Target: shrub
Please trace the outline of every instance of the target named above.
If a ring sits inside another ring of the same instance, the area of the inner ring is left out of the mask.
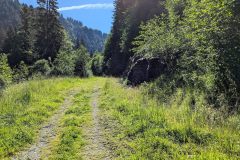
[[[41,60],[39,60],[36,62],[34,64],[31,68],[31,74],[32,76],[41,75],[46,76],[50,74],[51,70],[51,68],[48,61],[43,59]]]
[[[240,28],[238,24],[240,24],[239,13],[234,10],[239,7],[239,4],[234,1],[230,1],[226,0],[222,1],[210,1],[212,0],[200,1],[194,0],[184,4],[183,1],[172,1],[170,0],[166,2],[165,6],[167,14],[163,14],[150,20],[141,26],[140,34],[133,43],[134,47],[133,50],[136,57],[143,57],[148,58],[157,57],[163,60],[167,67],[166,71],[163,75],[170,80],[160,82],[160,87],[166,87],[166,91],[169,92],[169,87],[176,88],[193,88],[206,93],[206,98],[211,105],[218,107],[226,106],[229,111],[239,110],[240,94],[240,78],[239,74],[240,68],[240,56],[239,52],[240,44]],[[186,7],[178,7],[183,5]],[[166,85],[162,83],[167,83]]]
[[[29,70],[27,65],[22,61],[21,61],[18,67],[14,69],[14,74],[13,78],[14,82],[19,82],[27,80],[29,75]]]
[[[96,54],[93,58],[91,62],[91,69],[94,75],[99,76],[101,76],[103,73],[103,55],[99,54]]]
[[[61,75],[70,76],[74,75],[75,63],[75,61],[73,53],[72,53],[66,51],[62,51],[56,56],[58,57],[54,60],[53,65],[54,65],[52,73],[54,75]]]
[[[90,68],[90,58],[89,54],[84,46],[80,46],[77,50],[73,51],[74,50],[62,50],[57,56],[53,63],[53,67],[52,74],[54,75],[73,76],[73,75],[83,77],[88,77],[91,73]]]
[[[0,54],[0,89],[4,87],[12,82],[12,71],[8,64],[7,56],[4,54]]]
[[[86,48],[82,46],[77,50],[75,52],[75,56],[76,60],[75,63],[75,67],[74,74],[77,76],[84,77],[88,77],[90,73],[90,68],[89,64],[90,58],[89,53],[88,53]]]

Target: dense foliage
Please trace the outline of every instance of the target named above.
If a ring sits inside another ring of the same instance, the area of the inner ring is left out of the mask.
[[[0,89],[1,89],[10,83],[11,83],[12,79],[12,71],[8,64],[7,56],[4,54],[0,54]]]
[[[31,72],[33,75],[34,76],[42,76],[40,75],[48,76],[50,74],[51,70],[51,68],[48,61],[44,59],[43,59],[36,61],[33,65],[32,67],[31,65]]]
[[[166,89],[169,95],[174,92],[177,88],[192,88],[200,91],[206,93],[206,98],[209,103],[217,107],[228,106],[230,110],[237,109],[239,105],[240,81],[239,73],[240,69],[240,35],[240,3],[235,0],[212,1],[208,0],[201,1],[195,0],[162,0],[154,1],[155,3],[150,10],[155,14],[150,14],[147,18],[143,11],[149,7],[144,5],[144,0],[136,2],[127,7],[123,11],[122,6],[127,3],[122,0],[117,0],[114,25],[112,31],[112,35],[109,40],[105,52],[105,61],[107,65],[107,73],[114,74],[115,69],[121,75],[131,64],[130,59],[147,58],[160,58],[166,65],[166,69],[162,71],[162,75],[151,88],[154,90],[157,88]],[[127,62],[120,72],[117,68],[124,64],[120,61],[123,57]],[[126,25],[135,29],[135,35],[130,30],[126,31]],[[158,7],[158,12],[154,12],[154,7]],[[124,49],[124,44],[130,45]],[[139,23],[132,24],[136,21],[139,21]],[[132,15],[138,15],[137,18]],[[123,26],[123,20],[126,24]],[[151,19],[146,21],[149,17]],[[136,32],[140,29],[140,32]],[[130,39],[125,37],[131,37]]]
[[[36,37],[34,45],[34,50],[37,58],[44,59],[48,59],[50,56],[53,60],[56,56],[59,51],[63,41],[63,29],[58,19],[59,15],[58,11],[57,0],[38,0],[37,3],[38,3],[37,14],[35,23],[36,33]]]
[[[99,76],[101,76],[103,73],[103,58],[104,58],[102,54],[100,53],[95,53],[94,57],[92,58],[91,65],[91,69],[94,75]]]
[[[97,30],[93,30],[83,26],[80,22],[70,19],[64,19],[58,12],[57,0],[37,0],[38,7],[36,8],[22,4],[21,6],[17,1],[6,3],[0,2],[7,5],[4,8],[7,14],[6,8],[11,8],[10,12],[13,8],[17,8],[17,11],[12,18],[18,14],[20,23],[8,24],[13,25],[17,27],[8,28],[8,31],[0,39],[5,41],[0,49],[7,55],[1,56],[2,60],[1,64],[2,70],[0,74],[1,78],[1,87],[9,84],[12,80],[18,83],[27,80],[31,77],[52,76],[78,76],[85,77],[91,75],[91,60],[89,51],[93,52],[96,50],[102,51],[103,46],[106,35]],[[68,27],[73,25],[73,29]],[[67,28],[65,32],[64,27]],[[5,32],[7,29],[4,28]]]
[[[1,0],[0,3],[0,37],[0,47],[1,47],[7,35],[7,30],[11,28],[11,29],[13,28],[20,23],[20,10],[19,5],[20,5],[18,1],[16,0]]]
[[[22,60],[19,65],[13,69],[13,81],[16,82],[22,82],[28,80],[29,76],[29,68]]]
[[[90,57],[88,53],[86,48],[83,46],[79,46],[81,47],[77,49],[74,54],[75,62],[74,75],[81,77],[87,77],[91,75],[90,66]]]
[[[67,52],[62,50],[70,43],[72,48],[77,49],[83,44],[92,55],[96,51],[102,51],[107,34],[105,34],[100,31],[91,29],[85,26],[80,22],[69,18],[65,19],[61,14],[60,16],[58,12],[57,1],[55,0],[37,0],[38,7],[34,8],[32,6],[28,6],[24,4],[20,4],[18,0],[11,1],[7,0],[2,0],[0,3],[0,50],[8,55],[9,64],[13,69],[18,67],[22,61],[29,66],[34,64],[37,60],[43,59],[50,60],[52,64],[54,60],[58,57],[58,53]],[[67,53],[71,55],[73,50],[69,51],[69,49]],[[70,38],[66,39],[66,34],[69,34]]]
[[[27,64],[33,64],[36,59],[37,55],[35,54],[34,53],[34,49],[33,42],[35,41],[34,16],[34,11],[32,7],[28,7],[25,5],[23,5],[21,11],[21,25],[19,25],[19,28],[11,29],[7,32],[7,37],[4,42],[2,49],[4,52],[8,54],[8,56],[9,62],[12,67],[15,66],[19,65],[21,61],[23,61]]]
[[[122,75],[128,66],[129,60],[133,55],[132,49],[133,47],[132,42],[137,35],[139,35],[139,27],[141,23],[147,21],[155,15],[164,12],[161,10],[162,6],[159,1],[153,0],[134,0],[130,1],[126,0],[116,0],[115,3],[116,10],[114,16],[114,20],[112,30],[105,47],[105,53],[104,51],[105,56],[104,60],[105,64],[104,69],[107,74],[116,75]]]
[[[63,29],[58,19],[59,15],[57,9],[58,9],[56,0],[51,0],[47,1],[43,0],[38,0],[38,8],[34,9],[25,5],[21,6],[21,25],[17,28],[13,30],[10,30],[3,46],[3,51],[8,54],[10,64],[12,67],[18,65],[22,61],[29,65],[33,64],[40,59],[44,59],[48,60],[49,58],[54,59],[58,53],[63,42]]]
[[[84,46],[80,44],[78,47],[74,46],[74,45],[71,41],[67,33],[65,33],[64,44],[63,44],[57,57],[53,62],[53,69],[51,74],[57,76],[74,76],[86,77],[90,75],[91,75],[90,66],[89,68],[90,62],[90,55],[87,50]]]

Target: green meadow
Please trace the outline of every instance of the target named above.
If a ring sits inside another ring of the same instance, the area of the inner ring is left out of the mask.
[[[149,96],[144,86],[133,88],[127,87],[121,84],[118,79],[110,78],[90,78],[86,79],[70,78],[51,78],[53,79],[34,80],[11,86],[2,91],[0,101],[0,155],[1,159],[8,159],[35,144],[38,138],[39,131],[44,123],[48,123],[49,119],[56,113],[64,102],[70,91],[75,90],[71,105],[67,108],[59,122],[55,137],[52,139],[47,147],[41,149],[41,155],[42,159],[60,160],[77,159],[86,159],[85,147],[91,145],[87,139],[88,128],[98,126],[97,132],[101,132],[97,137],[96,141],[104,140],[103,149],[111,154],[111,159],[175,159],[218,160],[240,159],[240,117],[238,114],[227,116],[221,111],[206,105],[203,96],[199,93],[192,94],[190,91],[177,90],[175,94],[171,96],[168,103],[162,103],[157,99]],[[96,125],[92,116],[94,111],[92,106],[93,96],[97,89],[98,94],[98,109],[96,115],[98,120]],[[192,95],[197,99],[196,105],[192,106]],[[97,154],[95,158],[98,159]]]

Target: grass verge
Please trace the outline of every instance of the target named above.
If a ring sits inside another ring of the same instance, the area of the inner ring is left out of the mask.
[[[75,78],[57,78],[53,79],[41,80],[36,80],[23,83],[11,86],[3,91],[0,100],[0,160],[11,156],[18,151],[22,149],[35,141],[37,133],[42,124],[50,117],[52,116],[62,103],[68,91],[72,88],[82,84],[82,80]]]
[[[191,92],[183,92],[182,90],[178,90],[167,105],[160,103],[156,100],[149,98],[148,95],[143,95],[140,89],[124,88],[114,80],[109,79],[104,86],[101,98],[101,110],[103,116],[108,123],[104,123],[106,129],[109,133],[106,135],[118,159],[159,159],[174,159],[219,160],[240,159],[240,134],[239,129],[240,115],[234,115],[230,117],[226,117],[220,112],[209,107],[205,106],[200,94],[196,95],[198,99],[195,105],[191,105],[192,101],[191,96],[192,98]]]

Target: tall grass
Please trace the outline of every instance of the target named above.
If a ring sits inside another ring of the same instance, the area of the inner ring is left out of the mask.
[[[38,129],[40,128],[41,124],[57,110],[63,101],[64,97],[71,88],[76,86],[81,85],[81,80],[72,78],[56,78],[58,79],[39,80],[35,80],[11,86],[7,88],[1,93],[0,102],[0,159],[11,156],[12,155],[29,144],[33,143],[36,137]]]
[[[91,92],[95,86],[102,87],[99,101],[100,105],[100,123],[105,129],[105,137],[108,141],[107,147],[112,150],[117,159],[155,159],[159,160],[164,159],[175,159],[218,160],[240,159],[240,115],[236,113],[235,115],[225,115],[223,110],[219,109],[215,109],[207,105],[204,99],[205,95],[190,89],[185,90],[179,89],[170,97],[168,103],[163,103],[157,99],[151,98],[143,88],[125,88],[118,83],[116,79],[92,78],[87,79],[59,78],[58,79],[36,80],[12,86],[4,90],[0,98],[0,159],[8,157],[32,143],[33,143],[37,136],[37,132],[41,125],[59,108],[67,94],[73,88],[79,88],[80,92],[74,97],[74,103],[65,114],[56,138],[48,150],[50,157],[42,157],[49,159],[81,159],[81,149],[85,142],[82,132],[82,127],[91,123],[91,108],[89,104]]]
[[[119,159],[192,159],[223,160],[236,159],[240,159],[240,131],[239,129],[240,115],[226,116],[222,111],[214,109],[210,106],[207,106],[204,100],[204,95],[188,90],[184,91],[180,89],[176,91],[174,95],[170,98],[168,103],[162,103],[155,99],[148,96],[146,92],[142,92],[142,90],[137,88],[124,88],[114,80],[109,80],[105,85],[103,94],[101,96],[101,107],[105,115],[108,115],[108,119],[114,119],[119,124],[118,128],[114,125],[106,125],[111,131],[110,133],[115,134],[111,137],[108,137],[114,147]]]

